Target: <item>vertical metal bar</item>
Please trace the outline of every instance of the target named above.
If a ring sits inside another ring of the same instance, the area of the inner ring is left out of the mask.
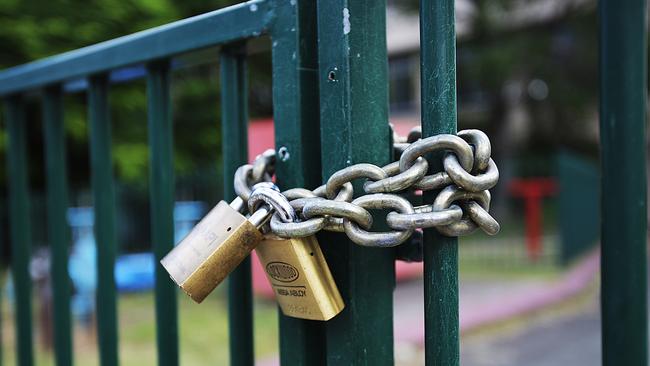
[[[322,174],[325,179],[338,169],[360,162],[369,162],[381,166],[388,163],[392,152],[388,122],[387,58],[385,31],[385,0],[323,0],[318,2],[318,17],[322,167]],[[346,310],[326,324],[327,350],[328,364],[341,364],[393,365],[393,325],[394,251],[390,249],[366,248],[354,244],[342,234],[321,236],[323,244],[329,264],[346,304]],[[357,185],[354,191],[361,192],[361,187]]]
[[[4,346],[0,348],[0,366],[1,366],[5,365],[4,358],[5,353],[4,349],[5,341],[4,343],[5,338],[6,337],[2,335],[2,332],[0,332],[0,345]],[[0,287],[0,314],[2,311],[3,307],[2,303],[4,302],[3,294],[6,287]],[[5,320],[0,317],[0,328],[2,328],[4,324]]]
[[[48,201],[48,229],[51,252],[51,272],[53,291],[54,332],[55,359],[58,366],[72,365],[72,346],[70,304],[71,288],[71,281],[68,273],[69,235],[68,225],[66,221],[66,212],[68,207],[67,172],[64,125],[63,96],[60,84],[45,89],[44,93],[43,118],[45,137],[45,154],[47,177]]]
[[[4,358],[5,353],[4,349],[5,343],[5,336],[2,335],[2,332],[0,332],[0,345],[2,345],[2,347],[0,347],[0,366],[1,366],[5,365]],[[3,309],[3,305],[2,304],[4,301],[3,294],[6,287],[0,287],[0,313],[1,313]],[[0,328],[2,328],[4,324],[5,320],[1,316],[0,318]]]
[[[149,64],[147,69],[148,129],[150,152],[150,198],[152,245],[156,266],[155,276],[156,332],[157,342],[158,364],[168,366],[178,365],[179,361],[178,344],[178,330],[176,285],[170,280],[168,275],[159,262],[174,246],[174,185],[173,162],[173,139],[172,116],[170,96],[170,67],[168,59]]]
[[[420,7],[421,57],[421,93],[422,129],[424,137],[446,133],[455,135],[457,122],[456,109],[456,61],[454,7],[454,0],[421,0]],[[435,229],[424,230],[424,288],[425,310],[425,364],[430,365],[441,365],[450,366],[459,365],[458,266],[458,239],[439,235]],[[442,171],[442,154],[432,154],[429,159],[431,171]],[[424,203],[433,203],[436,192],[432,192],[424,196]]]
[[[233,176],[238,167],[247,163],[248,157],[247,131],[248,123],[248,112],[247,69],[244,45],[235,45],[222,48],[220,61],[221,73],[222,141],[224,186],[224,199],[231,200],[236,197],[233,185]],[[251,261],[249,256],[228,276],[229,337],[230,341],[230,363],[234,366],[246,366],[254,364],[253,304],[252,291]]]
[[[91,162],[95,220],[94,227],[97,246],[97,259],[98,283],[96,300],[98,337],[100,360],[101,366],[113,366],[118,365],[118,345],[116,291],[114,276],[114,266],[116,254],[115,221],[115,199],[113,171],[111,153],[111,135],[108,96],[108,79],[106,74],[91,76],[88,94],[89,104]]]
[[[8,152],[7,156],[9,192],[9,214],[11,247],[12,251],[11,266],[14,281],[15,297],[15,312],[17,359],[20,366],[30,366],[34,364],[33,354],[31,305],[31,283],[29,270],[31,239],[31,231],[29,209],[26,141],[26,123],[23,99],[19,96],[13,96],[6,99],[5,107],[8,135]]]
[[[647,275],[646,146],[647,54],[646,0],[622,1],[604,0],[599,2],[600,12],[600,120],[602,179],[602,205],[601,292],[603,365],[648,365]]]
[[[276,163],[277,184],[283,189],[295,187],[309,187],[314,188],[319,185],[321,180],[320,157],[317,42],[316,15],[316,3],[311,0],[300,0],[276,10],[278,14],[272,33],[273,53],[273,93],[276,148],[285,148],[289,154]],[[280,357],[282,365],[315,365],[326,364],[324,325],[322,322],[298,319],[285,316],[279,311],[280,345]]]

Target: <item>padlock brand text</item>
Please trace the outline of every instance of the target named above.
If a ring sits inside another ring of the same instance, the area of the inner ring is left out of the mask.
[[[277,288],[277,294],[283,296],[304,297],[306,296],[306,291],[304,288],[300,289],[288,288]]]
[[[271,262],[266,265],[266,271],[269,276],[273,279],[277,281],[286,283],[295,281],[299,276],[299,271],[293,266],[287,263],[283,262]]]

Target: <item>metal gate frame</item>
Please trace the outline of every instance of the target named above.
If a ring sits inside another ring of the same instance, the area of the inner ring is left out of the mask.
[[[223,150],[226,199],[235,197],[230,178],[236,167],[246,162],[247,104],[246,40],[268,34],[272,45],[274,117],[276,124],[276,147],[286,147],[290,158],[278,161],[277,177],[280,187],[317,186],[335,170],[361,161],[382,165],[390,161],[391,139],[388,122],[387,58],[385,32],[386,0],[255,0],[0,72],[0,95],[4,100],[9,140],[8,158],[12,269],[16,283],[18,360],[21,365],[33,365],[30,277],[28,270],[30,254],[29,201],[24,100],[35,93],[42,100],[45,129],[48,202],[48,232],[53,254],[55,356],[57,365],[72,365],[71,319],[69,309],[70,287],[67,272],[68,236],[65,219],[67,191],[62,97],[68,80],[87,79],[88,87],[92,173],[98,252],[98,327],[101,365],[118,365],[116,298],[113,270],[115,258],[115,210],[108,103],[111,71],[135,64],[147,64],[148,113],[151,172],[152,239],[157,260],[173,247],[173,187],[171,106],[169,93],[172,56],[221,44],[222,127],[225,141]],[[603,311],[603,364],[646,365],[647,359],[645,121],[647,46],[645,20],[646,0],[623,2],[601,0],[601,125],[603,173],[602,307]],[[392,324],[395,250],[358,247],[339,234],[321,234],[320,240],[347,306],[342,315],[327,323],[280,317],[280,354],[282,365],[353,364],[389,365],[394,363]],[[420,0],[421,44],[422,124],[424,136],[456,132],[456,102],[454,0]],[[441,237],[433,230],[424,231],[425,352],[427,365],[459,365],[458,239]],[[229,311],[232,366],[254,364],[250,260],[246,260],[229,278]],[[179,364],[176,289],[159,266],[156,276],[156,309],[158,365]]]

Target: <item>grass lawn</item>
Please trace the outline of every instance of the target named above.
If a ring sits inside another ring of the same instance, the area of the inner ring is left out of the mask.
[[[180,362],[184,365],[218,365],[227,364],[229,358],[227,308],[224,290],[219,289],[201,304],[196,304],[184,295],[179,294]],[[157,364],[155,341],[155,330],[153,293],[121,295],[119,299],[119,342],[120,364],[124,366],[144,366]],[[256,356],[261,359],[277,354],[277,314],[276,305],[271,301],[255,303],[255,344]],[[90,366],[99,365],[98,358],[97,340],[94,329],[83,329],[78,323],[75,327],[74,361],[76,365]],[[13,318],[9,302],[2,300],[2,365],[16,365]],[[34,334],[36,358],[37,365],[54,365],[53,351],[45,350],[36,330]]]

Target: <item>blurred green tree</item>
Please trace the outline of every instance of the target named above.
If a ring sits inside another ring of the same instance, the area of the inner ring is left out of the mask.
[[[22,64],[207,12],[240,2],[235,0],[189,0],[176,2],[167,0],[53,0],[45,2],[40,0],[0,0],[0,70]],[[219,198],[221,182],[219,161],[221,149],[218,54],[207,50],[191,60],[193,67],[182,67],[173,72],[172,89],[174,124],[174,159],[179,199],[201,199],[213,202]],[[112,86],[110,96],[115,174],[118,185],[118,208],[122,221],[135,219],[141,224],[128,226],[137,233],[120,233],[123,248],[147,242],[148,187],[148,161],[146,85],[143,78]],[[71,206],[91,204],[87,113],[85,93],[81,90],[65,95],[65,122]],[[27,99],[27,106],[30,183],[34,199],[34,211],[40,211],[45,184],[43,146],[43,130],[39,97]],[[267,52],[250,57],[251,115],[268,115],[270,111],[268,95],[270,88],[270,62]],[[6,197],[6,136],[4,124],[0,125],[0,197]],[[34,227],[42,227],[43,219],[39,213],[35,212]],[[37,244],[43,239],[37,234],[35,240]],[[1,222],[6,212],[0,212]]]
[[[0,69],[6,68],[132,33],[227,6],[239,2],[231,0],[193,0],[178,2],[163,0],[92,0],[88,1],[56,0],[45,2],[38,0],[0,0]],[[218,70],[215,59],[201,66],[174,73],[172,92],[174,102],[176,157],[175,162],[178,174],[188,174],[215,161],[220,149],[220,134],[218,126]],[[118,179],[131,183],[147,183],[148,146],[146,139],[146,94],[143,80],[127,84],[113,86],[111,97],[114,147],[113,151]],[[76,93],[66,97],[66,129],[68,140],[71,186],[80,188],[88,185],[87,128],[84,93]],[[30,141],[39,143],[42,139],[38,102],[29,103]],[[33,184],[42,188],[42,153],[36,143],[31,151]],[[259,61],[252,60],[252,70],[263,69],[267,63],[262,56]],[[263,88],[269,77],[255,76],[253,85]],[[4,130],[0,130],[0,154],[4,154],[5,142]]]

